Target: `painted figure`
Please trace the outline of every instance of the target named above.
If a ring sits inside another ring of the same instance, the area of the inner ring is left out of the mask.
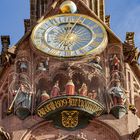
[[[48,93],[47,94],[46,90],[43,90],[41,96],[41,102],[43,102],[49,99],[50,99],[50,97]]]
[[[20,72],[27,72],[27,64],[25,62],[21,62],[20,65]]]
[[[79,95],[83,96],[87,96],[88,88],[87,90],[87,86],[84,82],[79,90]]]
[[[89,62],[90,65],[95,67],[100,70],[102,70],[102,68],[100,64],[101,59],[100,56],[96,56],[94,59]]]
[[[111,69],[114,70],[119,70],[120,68],[120,61],[117,56],[118,55],[114,54],[113,58],[109,59],[111,60]]]
[[[66,85],[65,92],[66,90],[66,95],[74,95],[75,93],[75,86],[72,80],[69,80],[67,84]]]
[[[123,90],[120,85],[120,81],[116,81],[116,85],[109,90],[109,93],[111,96],[113,103],[114,107],[116,105],[124,105],[126,99],[125,94]]]
[[[88,97],[91,99],[95,99],[97,96],[97,92],[94,90],[92,90],[89,94],[88,92]]]
[[[16,108],[20,107],[24,107],[30,109],[31,105],[31,96],[29,92],[28,93],[26,85],[22,84],[20,84],[20,89],[18,94],[17,92],[18,95],[16,100],[15,101],[15,106]]]
[[[41,71],[46,71],[46,69],[43,62],[40,62],[37,69]]]
[[[56,82],[52,89],[51,94],[51,98],[61,95],[60,94],[59,81],[56,81]]]
[[[48,56],[45,62],[45,67],[48,71],[49,69],[49,58]]]
[[[118,72],[119,71],[113,71],[113,72],[111,76],[111,81],[116,81],[120,80],[120,76]]]

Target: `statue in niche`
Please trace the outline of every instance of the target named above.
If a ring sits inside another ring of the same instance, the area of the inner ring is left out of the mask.
[[[94,90],[92,90],[89,94],[88,92],[88,97],[91,99],[96,99],[97,95],[97,92]]]
[[[41,102],[43,102],[49,99],[50,99],[50,97],[48,93],[47,94],[46,90],[43,90],[41,96]]]
[[[111,81],[116,81],[120,80],[120,76],[118,72],[119,71],[113,71],[113,72],[111,76]]]
[[[56,82],[52,89],[51,94],[51,98],[61,95],[60,94],[59,81],[56,81]]]
[[[87,96],[88,88],[87,90],[87,86],[84,82],[79,90],[79,95],[83,96]]]
[[[110,87],[109,93],[110,95],[114,106],[117,105],[124,105],[126,99],[125,94],[125,93],[122,88],[120,84],[120,81],[119,80],[115,82],[115,84],[111,89]]]
[[[27,67],[28,69],[27,64],[26,62],[20,62],[20,72],[27,72]]]
[[[18,94],[16,99],[15,102],[15,108],[21,107],[25,107],[29,109],[30,109],[31,105],[31,95],[28,90],[28,88],[26,84],[21,83],[19,89],[19,93],[16,94]]]
[[[66,85],[65,89],[66,95],[74,95],[75,93],[75,86],[71,78]]]
[[[49,58],[48,56],[45,62],[45,66],[46,70],[49,70]]]
[[[97,69],[102,70],[102,68],[100,64],[101,59],[100,56],[95,56],[95,58],[89,62],[90,65],[97,68]]]
[[[37,70],[44,71],[46,71],[46,69],[43,62],[40,62],[38,65],[38,66]]]
[[[119,71],[120,67],[120,61],[115,53],[111,59],[110,58],[111,64],[111,69],[112,71],[117,70]]]

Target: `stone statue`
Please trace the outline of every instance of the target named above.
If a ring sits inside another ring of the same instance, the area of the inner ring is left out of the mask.
[[[56,82],[52,89],[51,94],[51,98],[61,95],[60,94],[59,81],[56,81]]]
[[[89,94],[88,92],[88,97],[91,99],[95,99],[97,96],[97,92],[94,90],[92,90]]]
[[[45,62],[45,67],[48,71],[49,69],[49,58],[48,56]]]
[[[116,81],[116,85],[114,87],[110,88],[109,93],[112,99],[114,107],[116,105],[124,105],[126,99],[125,94],[123,90],[120,85],[120,81]]]
[[[113,70],[119,70],[120,68],[120,61],[115,53],[114,56],[110,59],[111,63],[111,70],[115,71]]]
[[[94,59],[89,62],[90,65],[97,68],[97,69],[102,70],[102,68],[100,64],[101,59],[100,56],[96,56]]]
[[[44,71],[46,71],[46,69],[43,62],[40,62],[38,66],[37,70]]]
[[[113,71],[112,75],[111,76],[111,81],[116,81],[120,80],[120,76],[118,71]]]
[[[28,93],[27,88],[25,84],[20,84],[20,88],[19,86],[20,89],[18,94],[17,92],[18,95],[16,100],[15,101],[15,106],[16,108],[21,107],[25,107],[29,109],[30,109],[31,105],[31,96],[29,92]]]
[[[50,99],[50,97],[48,93],[47,94],[46,90],[43,90],[41,96],[41,102],[43,102],[49,99]]]
[[[66,85],[65,92],[66,90],[66,95],[74,95],[75,93],[75,86],[71,78]]]
[[[83,96],[87,96],[88,88],[87,90],[87,86],[84,82],[79,90],[79,95]]]
[[[20,72],[27,72],[27,64],[25,62],[21,62],[20,65]]]

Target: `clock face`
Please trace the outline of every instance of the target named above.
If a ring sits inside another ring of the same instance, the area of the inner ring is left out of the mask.
[[[33,31],[32,36],[32,41],[35,47],[41,51],[46,53],[50,55],[61,57],[69,57],[84,56],[90,54],[98,54],[103,51],[107,44],[107,34],[104,28],[100,23],[93,19],[85,15],[77,14],[59,14],[61,15],[56,15],[48,18],[43,21],[37,25]]]

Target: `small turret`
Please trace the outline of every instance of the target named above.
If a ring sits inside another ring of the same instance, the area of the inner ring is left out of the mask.
[[[125,41],[128,45],[135,46],[134,39],[134,37],[135,33],[133,32],[127,32],[126,35],[126,41]]]
[[[30,29],[30,19],[24,19],[24,23],[25,33]]]
[[[106,25],[110,28],[110,15],[106,15],[105,17],[105,21]]]
[[[1,36],[2,49],[2,53],[6,53],[8,50],[10,43],[10,36]]]

